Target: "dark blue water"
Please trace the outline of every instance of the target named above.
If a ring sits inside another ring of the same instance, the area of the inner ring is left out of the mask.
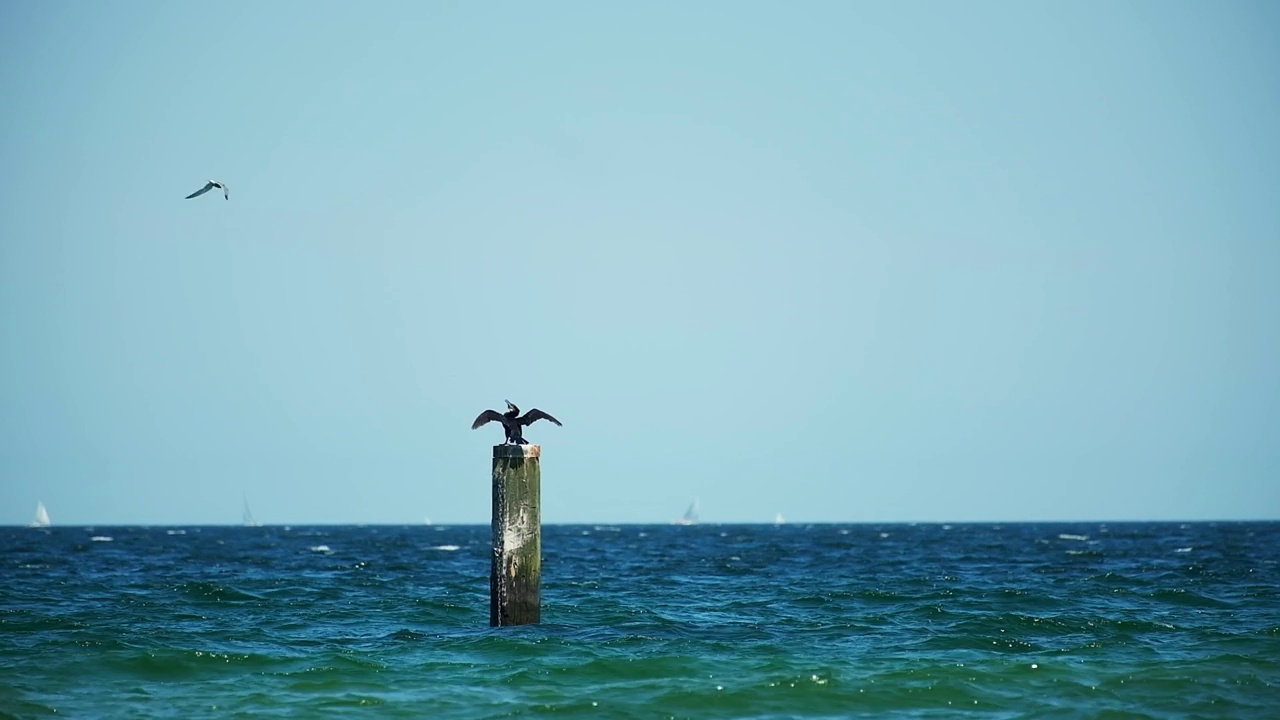
[[[543,625],[494,629],[488,627],[489,528],[485,527],[0,528],[0,717],[184,718],[199,717],[576,717],[695,718],[892,717],[1074,718],[1079,717],[1272,718],[1280,702],[1280,523],[548,527],[543,529]]]

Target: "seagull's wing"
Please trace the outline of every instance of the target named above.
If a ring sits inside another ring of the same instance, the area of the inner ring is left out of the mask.
[[[196,197],[205,193],[215,186],[211,181],[202,188],[185,197],[184,199],[190,199]]]
[[[521,419],[521,423],[527,426],[540,419],[545,419],[550,421],[559,426],[563,424],[549,414],[535,408],[525,413]]]
[[[503,416],[496,411],[490,409],[481,413],[476,419],[471,427],[474,430],[491,421],[502,422]]]
[[[225,183],[221,185],[224,192],[224,199],[229,201],[229,188]]]

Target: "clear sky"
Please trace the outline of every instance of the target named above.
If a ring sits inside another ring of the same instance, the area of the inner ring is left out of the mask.
[[[697,495],[705,522],[836,521],[1280,519],[1280,2],[378,2],[69,0],[0,3],[0,523],[26,524],[42,499],[56,524],[237,524],[245,497],[264,523],[488,523],[490,450],[502,431],[469,423],[505,398],[558,415],[565,426],[534,425],[526,435],[543,446],[544,522],[670,522]],[[232,191],[182,199],[212,177]]]

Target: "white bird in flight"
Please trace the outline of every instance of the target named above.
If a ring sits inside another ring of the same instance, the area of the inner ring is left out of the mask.
[[[221,183],[213,180],[209,180],[204,187],[187,196],[183,199],[190,199],[201,195],[216,187],[222,189],[224,193],[224,199],[229,200],[229,194],[228,187],[225,183]]]

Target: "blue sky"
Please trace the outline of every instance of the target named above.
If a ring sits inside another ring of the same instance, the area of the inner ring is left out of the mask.
[[[968,521],[1280,518],[1280,6],[1270,2],[660,3],[67,2],[0,5],[0,523],[26,523],[41,499],[57,524],[238,523],[244,497],[266,523],[487,523],[490,451],[500,429],[469,430],[471,419],[507,399],[556,414],[565,426],[534,425],[526,435],[543,446],[544,522],[669,522],[697,495],[704,521]],[[227,181],[232,195],[182,199],[210,178]]]

